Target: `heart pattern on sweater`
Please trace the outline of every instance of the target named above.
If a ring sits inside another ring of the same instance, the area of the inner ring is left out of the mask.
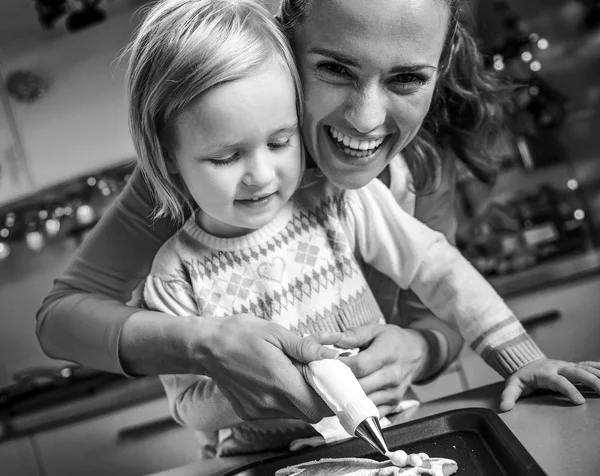
[[[286,264],[283,259],[279,257],[275,257],[272,261],[268,262],[263,262],[258,266],[257,271],[258,275],[262,278],[281,283],[284,273]]]

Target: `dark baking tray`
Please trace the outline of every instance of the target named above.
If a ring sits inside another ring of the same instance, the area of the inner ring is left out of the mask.
[[[387,428],[383,432],[390,450],[403,449],[408,452],[424,452],[433,457],[443,457],[455,460],[459,468],[456,474],[462,476],[547,476],[520,442],[494,411],[484,408],[466,408],[446,412]],[[382,456],[361,440],[353,439],[333,444],[304,450],[253,463],[230,472],[225,476],[272,476],[278,469],[303,462],[324,458],[363,457],[382,460]]]

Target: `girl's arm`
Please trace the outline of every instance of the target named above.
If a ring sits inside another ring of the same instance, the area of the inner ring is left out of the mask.
[[[414,382],[424,383],[433,379],[447,368],[458,356],[462,348],[464,340],[454,329],[434,315],[411,290],[402,290],[388,277],[366,264],[364,270],[367,280],[387,321],[403,328],[416,330],[422,339],[427,339],[428,357],[421,365],[421,369]],[[453,243],[457,226],[454,205],[455,183],[455,165],[453,156],[449,155],[445,158],[440,174],[440,182],[433,192],[416,196],[414,216],[429,227],[442,233]],[[408,180],[405,176],[408,172],[405,165],[394,162],[389,167],[394,168],[392,189],[400,195],[396,199],[403,203],[406,199]],[[389,186],[390,177],[382,177],[382,181]]]
[[[420,382],[429,381],[437,376],[456,360],[462,348],[465,339],[454,329],[438,318],[427,308],[413,291],[400,289],[398,294],[397,307],[398,312],[396,318],[401,326],[427,332],[438,340],[437,350],[433,349],[435,356],[431,360],[431,365],[422,373]],[[415,205],[414,217],[432,229],[442,233],[450,243],[454,245],[457,226],[455,210],[456,174],[454,157],[446,154],[442,167],[439,185],[433,193],[417,195]]]
[[[37,334],[42,348],[50,357],[63,359],[106,371],[140,375],[189,370],[190,363],[183,351],[187,332],[185,323],[164,322],[162,314],[125,306],[132,291],[147,274],[156,251],[175,230],[167,220],[149,221],[153,206],[149,191],[139,171],[135,170],[127,185],[78,250],[73,262],[55,282],[54,286],[37,313]]]
[[[445,238],[441,233],[432,230],[397,206],[391,194],[383,184],[374,181],[370,184],[348,195],[351,214],[354,218],[357,246],[364,260],[391,278],[403,289],[412,289],[423,302],[439,317],[456,326],[467,341],[494,369],[505,377],[526,364],[544,356],[503,301],[491,286]]]

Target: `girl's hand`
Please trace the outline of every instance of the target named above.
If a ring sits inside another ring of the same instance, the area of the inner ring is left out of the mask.
[[[213,378],[220,390],[228,399],[239,417],[245,420],[280,418],[292,418],[314,423],[326,416],[331,416],[332,412],[306,381],[302,372],[302,365],[321,358],[336,358],[338,352],[318,344],[314,339],[300,337],[280,325],[248,315],[242,314],[228,317],[211,319],[203,322],[198,332],[198,339],[195,345],[193,337],[190,346],[193,359],[198,359],[202,364],[207,375]]]
[[[426,359],[428,348],[426,341],[418,332],[390,324],[371,324],[336,333],[323,333],[318,335],[319,339],[327,339],[338,347],[349,348],[359,347],[361,351],[355,356],[338,358],[350,367],[358,379],[365,392],[379,408],[380,415],[384,416],[394,412],[409,386],[418,374]],[[338,339],[333,343],[334,337]]]
[[[578,363],[547,359],[539,359],[521,368],[507,379],[505,387],[501,397],[500,411],[508,411],[513,408],[517,399],[530,394],[537,389],[544,389],[551,390],[561,393],[569,398],[573,404],[580,405],[586,401],[574,384],[583,384],[600,394],[600,362],[586,361]]]

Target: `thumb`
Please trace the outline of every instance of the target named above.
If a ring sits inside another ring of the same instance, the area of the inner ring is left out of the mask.
[[[341,333],[341,336],[336,345],[344,348],[363,347],[368,343],[372,341],[375,336],[375,326],[371,325],[366,325],[364,326],[356,327],[347,329]]]
[[[308,363],[316,360],[327,359],[335,359],[339,356],[339,351],[326,347],[316,342],[307,336],[303,338],[290,333],[288,336],[281,341],[282,351],[289,357],[301,363]]]
[[[515,406],[516,402],[521,395],[523,391],[523,387],[521,381],[515,378],[509,378],[506,383],[505,388],[501,395],[500,410],[503,412],[509,411]]]

